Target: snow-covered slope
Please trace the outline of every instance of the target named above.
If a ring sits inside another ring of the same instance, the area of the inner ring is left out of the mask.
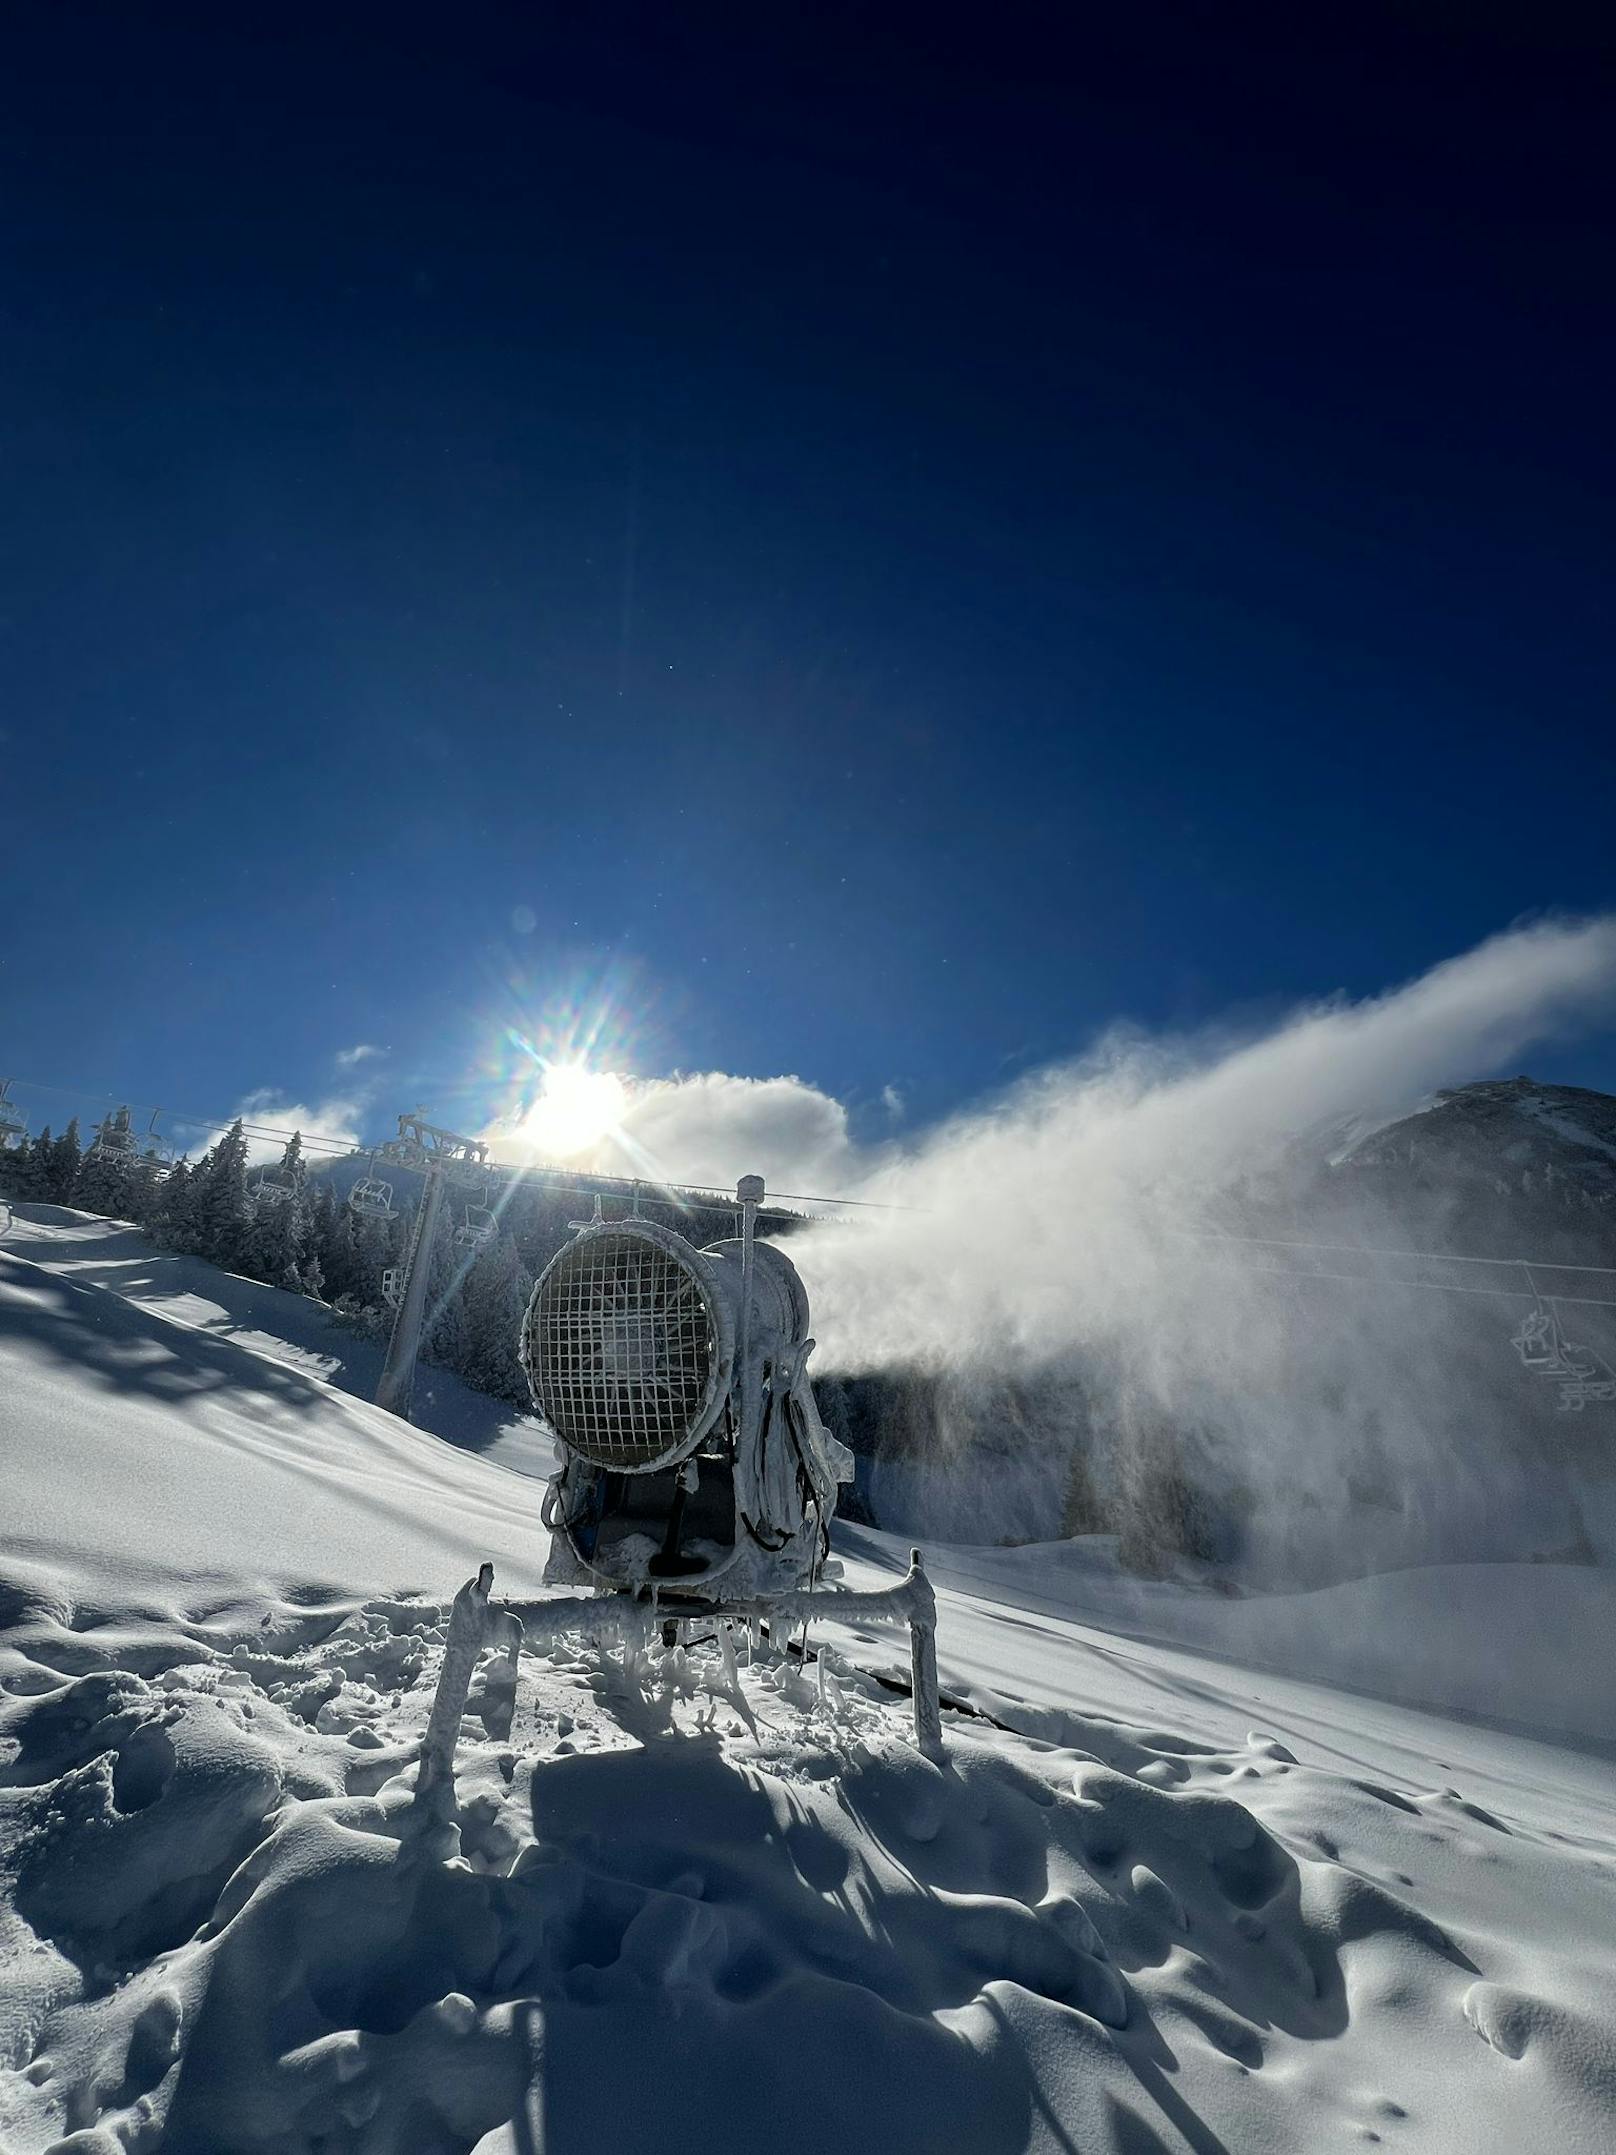
[[[133,1225],[60,1206],[41,1204],[0,1204],[0,1248],[80,1284],[106,1287],[135,1304],[224,1340],[241,1344],[367,1401],[375,1396],[384,1347],[337,1324],[324,1304],[161,1248]],[[418,1371],[412,1417],[417,1424],[452,1442],[543,1478],[554,1472],[554,1450],[532,1417],[468,1387],[450,1372],[423,1362]]]
[[[1476,1083],[1439,1093],[1420,1112],[1386,1123],[1339,1146],[1331,1165],[1351,1179],[1376,1183],[1384,1200],[1406,1210],[1440,1206],[1463,1216],[1506,1218],[1528,1239],[1533,1228],[1609,1237],[1616,1225],[1616,1097],[1584,1088],[1550,1085],[1524,1076]]]
[[[1616,1771],[1608,1758],[1250,1669],[1194,1649],[1195,1631],[1229,1655],[1241,1608],[1159,1589],[1146,1640],[1098,1627],[1112,1573],[1093,1552],[939,1552],[941,1664],[955,1697],[943,1770],[913,1752],[903,1702],[878,1680],[900,1645],[872,1631],[828,1634],[812,1669],[766,1651],[730,1667],[704,1626],[682,1651],[525,1655],[514,1700],[490,1663],[476,1685],[460,1742],[458,1858],[416,1833],[411,1781],[454,1586],[486,1555],[503,1590],[532,1590],[543,1557],[533,1481],[398,1423],[303,1371],[100,1287],[0,1258],[0,2150],[17,2155],[534,2155],[537,2150],[1015,2151],[1294,2150],[1377,2144],[1414,2151],[1606,2150],[1616,2128]],[[1550,1567],[1510,1567],[1511,1605],[1471,1603],[1479,1662],[1543,1616]],[[890,1570],[901,1554],[874,1534],[844,1537],[850,1579]],[[1608,1636],[1562,1646],[1593,1668]]]

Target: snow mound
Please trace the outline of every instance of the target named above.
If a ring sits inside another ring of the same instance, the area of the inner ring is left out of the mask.
[[[1616,2039],[1608,1984],[1616,1892],[1613,1844],[1571,1848],[1444,1789],[1398,1787],[1299,1765],[1283,1741],[1258,1733],[1222,1751],[1146,1726],[1068,1715],[1055,1740],[962,1723],[939,1770],[905,1741],[903,1707],[846,1660],[764,1656],[732,1671],[714,1643],[653,1660],[637,1649],[526,1661],[517,1695],[484,1683],[462,1730],[458,1857],[429,1854],[412,1829],[413,1762],[446,1625],[445,1606],[383,1600],[340,1615],[302,1613],[154,1673],[65,1674],[60,1649],[78,1635],[35,1609],[32,1649],[0,1660],[0,1872],[8,1914],[0,2013],[0,2136],[19,2154],[352,2150],[709,2149],[715,2137],[805,2155],[824,2149],[1298,2146],[1382,2134],[1407,2147],[1521,2148],[1552,2111],[1560,2147],[1608,2145]],[[1553,1953],[1523,1947],[1548,1914],[1562,1941]]]

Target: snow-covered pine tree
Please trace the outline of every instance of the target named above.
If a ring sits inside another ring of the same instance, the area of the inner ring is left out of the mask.
[[[0,1193],[18,1202],[39,1198],[43,1193],[41,1185],[44,1171],[40,1147],[26,1131],[15,1148],[0,1152]],[[44,1142],[49,1145],[48,1129],[44,1135]]]
[[[65,1205],[73,1202],[82,1159],[78,1119],[73,1117],[61,1137],[50,1143],[47,1170],[48,1196],[53,1201]]]
[[[465,1268],[457,1261],[462,1254],[455,1245],[449,1207],[440,1214],[439,1231],[431,1258],[426,1306],[428,1325],[426,1350],[430,1360],[459,1373],[465,1367],[470,1341],[465,1294]]]
[[[308,1247],[303,1266],[305,1292],[322,1297],[334,1294],[326,1270],[336,1226],[338,1210],[330,1184],[322,1179],[311,1188],[308,1199],[309,1217]]]
[[[244,1255],[249,1212],[246,1188],[248,1146],[239,1117],[198,1164],[194,1180],[194,1195],[190,1209],[189,1246],[198,1254],[228,1270],[239,1270]]]
[[[192,1251],[192,1211],[196,1195],[196,1170],[188,1159],[181,1158],[173,1167],[160,1186],[151,1225],[154,1236],[164,1247],[184,1252]]]
[[[514,1242],[503,1234],[479,1254],[466,1279],[464,1288],[467,1338],[464,1361],[459,1365],[466,1382],[475,1388],[517,1403],[526,1403],[529,1393],[518,1355],[521,1324],[532,1290],[532,1279],[523,1266]]]
[[[116,1219],[126,1219],[133,1215],[132,1190],[135,1164],[128,1155],[116,1152],[103,1145],[92,1145],[79,1168],[73,1202],[82,1209]]]
[[[135,1161],[130,1174],[128,1192],[129,1217],[143,1226],[151,1227],[161,1208],[164,1194],[165,1162],[155,1150],[148,1150]]]
[[[243,1259],[246,1270],[267,1282],[303,1293],[305,1286],[304,1267],[309,1251],[310,1229],[301,1136],[295,1132],[284,1149],[280,1164],[265,1177],[268,1187],[284,1194],[259,1196],[244,1239]]]

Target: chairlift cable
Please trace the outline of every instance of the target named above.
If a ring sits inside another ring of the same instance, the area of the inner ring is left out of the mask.
[[[1395,1257],[1403,1260],[1506,1266],[1534,1264],[1541,1270],[1576,1271],[1616,1275],[1616,1266],[1591,1265],[1509,1256],[1496,1257],[1447,1252],[1422,1252],[1404,1249],[1241,1235],[1222,1230],[1200,1230],[1170,1229],[1169,1234],[1195,1240],[1259,1245],[1269,1247],[1348,1253],[1356,1255]]]
[[[1475,1287],[1425,1280],[1396,1279],[1366,1274],[1348,1274],[1320,1271],[1302,1271],[1284,1267],[1254,1265],[1241,1268],[1252,1276],[1293,1280],[1305,1283],[1318,1280],[1372,1287],[1410,1288],[1491,1298],[1520,1299],[1523,1292],[1521,1288]],[[1616,1308],[1616,1297],[1556,1294],[1545,1299],[1588,1306]]]

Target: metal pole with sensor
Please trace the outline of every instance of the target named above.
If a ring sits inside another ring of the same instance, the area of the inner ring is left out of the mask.
[[[755,1174],[742,1177],[736,1187],[742,1220],[741,1289],[737,1344],[740,1371],[740,1401],[743,1429],[755,1428],[761,1388],[761,1369],[754,1351],[753,1324],[753,1300],[756,1217],[766,1191],[763,1177]]]

